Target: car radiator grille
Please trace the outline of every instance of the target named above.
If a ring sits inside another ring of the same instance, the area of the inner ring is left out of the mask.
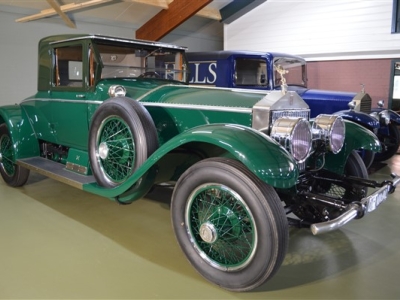
[[[271,121],[273,125],[274,123],[278,118],[283,117],[299,117],[304,118],[307,120],[309,120],[310,116],[310,111],[308,110],[274,110],[276,111],[272,111]]]
[[[370,97],[365,97],[361,100],[360,107],[360,111],[368,114],[371,113],[371,102],[372,102]]]

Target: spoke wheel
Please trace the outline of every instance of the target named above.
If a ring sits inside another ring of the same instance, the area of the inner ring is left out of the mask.
[[[288,228],[286,216],[281,202],[274,189],[260,180],[242,164],[235,160],[220,158],[212,158],[198,162],[186,171],[180,178],[176,184],[172,198],[171,209],[171,215],[174,231],[182,250],[190,262],[202,276],[219,286],[231,291],[245,291],[253,289],[270,279],[280,267],[286,253],[288,241]]]
[[[15,157],[13,144],[9,133],[7,128],[5,124],[1,124],[0,127],[0,172],[4,181],[9,185],[16,187],[24,185],[28,179],[29,175],[29,170],[19,166],[15,164]]]
[[[246,204],[240,196],[234,191],[225,186],[218,184],[204,184],[195,189],[189,197],[186,208],[186,223],[195,242],[194,247],[198,254],[203,257],[210,264],[221,270],[238,270],[245,267],[251,260],[257,245],[257,237],[255,224],[253,222],[253,217]]]
[[[135,162],[135,143],[133,135],[128,125],[121,119],[115,116],[112,116],[105,119],[100,127],[98,132],[97,159],[104,173],[112,182],[117,184],[124,181],[132,175]]]
[[[89,145],[90,160],[93,173],[99,185],[106,187],[115,187],[125,182],[145,161],[158,147],[158,142],[156,130],[153,122],[150,116],[143,106],[138,102],[128,98],[122,97],[106,100],[97,110],[93,116],[90,128]]]

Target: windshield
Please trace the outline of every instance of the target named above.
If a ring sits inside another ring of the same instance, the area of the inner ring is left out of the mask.
[[[281,74],[278,71],[279,67],[286,71],[284,75],[283,75],[286,80],[286,84],[289,86],[301,86],[306,87],[307,83],[306,70],[306,62],[303,60],[293,58],[281,57],[276,57],[274,60],[274,80],[275,86],[280,86],[282,82]]]
[[[167,80],[181,81],[186,83],[189,77],[184,51],[181,50],[139,45],[114,45],[97,43],[96,48],[100,53],[102,64],[101,78],[155,78]]]

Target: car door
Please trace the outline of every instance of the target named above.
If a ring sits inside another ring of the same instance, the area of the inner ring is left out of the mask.
[[[52,87],[50,91],[51,114],[50,121],[50,126],[57,143],[58,144],[83,150],[87,150],[88,132],[89,128],[88,121],[88,105],[87,103],[88,89],[91,82],[89,79],[89,61],[87,47],[83,42],[75,43],[71,44],[56,44],[53,49],[53,53],[54,61],[53,66]]]

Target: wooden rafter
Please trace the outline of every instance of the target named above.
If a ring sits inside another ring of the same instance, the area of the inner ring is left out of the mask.
[[[164,9],[168,9],[169,4],[174,0],[123,0],[126,2],[131,2],[140,3],[157,7]],[[196,14],[196,16],[213,19],[218,21],[221,20],[221,15],[219,10],[217,9],[205,7],[203,9],[199,10]]]
[[[59,6],[60,10],[64,13],[73,11],[93,6],[101,4],[108,2],[110,2],[113,0],[91,0],[89,1],[88,1],[76,4],[74,3]],[[24,17],[16,20],[16,22],[26,22],[40,19],[48,17],[55,15],[57,15],[57,11],[53,8],[49,8],[51,9],[42,10],[40,13]]]
[[[188,19],[195,14],[200,10],[207,5],[213,1],[211,0],[175,0],[169,4],[168,10],[162,10],[156,15],[148,21],[141,27],[136,31],[136,38],[141,39],[151,40],[158,41],[163,37]]]
[[[66,14],[61,10],[60,5],[55,1],[57,0],[47,0],[47,1],[52,7],[60,16],[64,21],[67,25],[67,26],[72,28],[76,28],[76,26]]]

